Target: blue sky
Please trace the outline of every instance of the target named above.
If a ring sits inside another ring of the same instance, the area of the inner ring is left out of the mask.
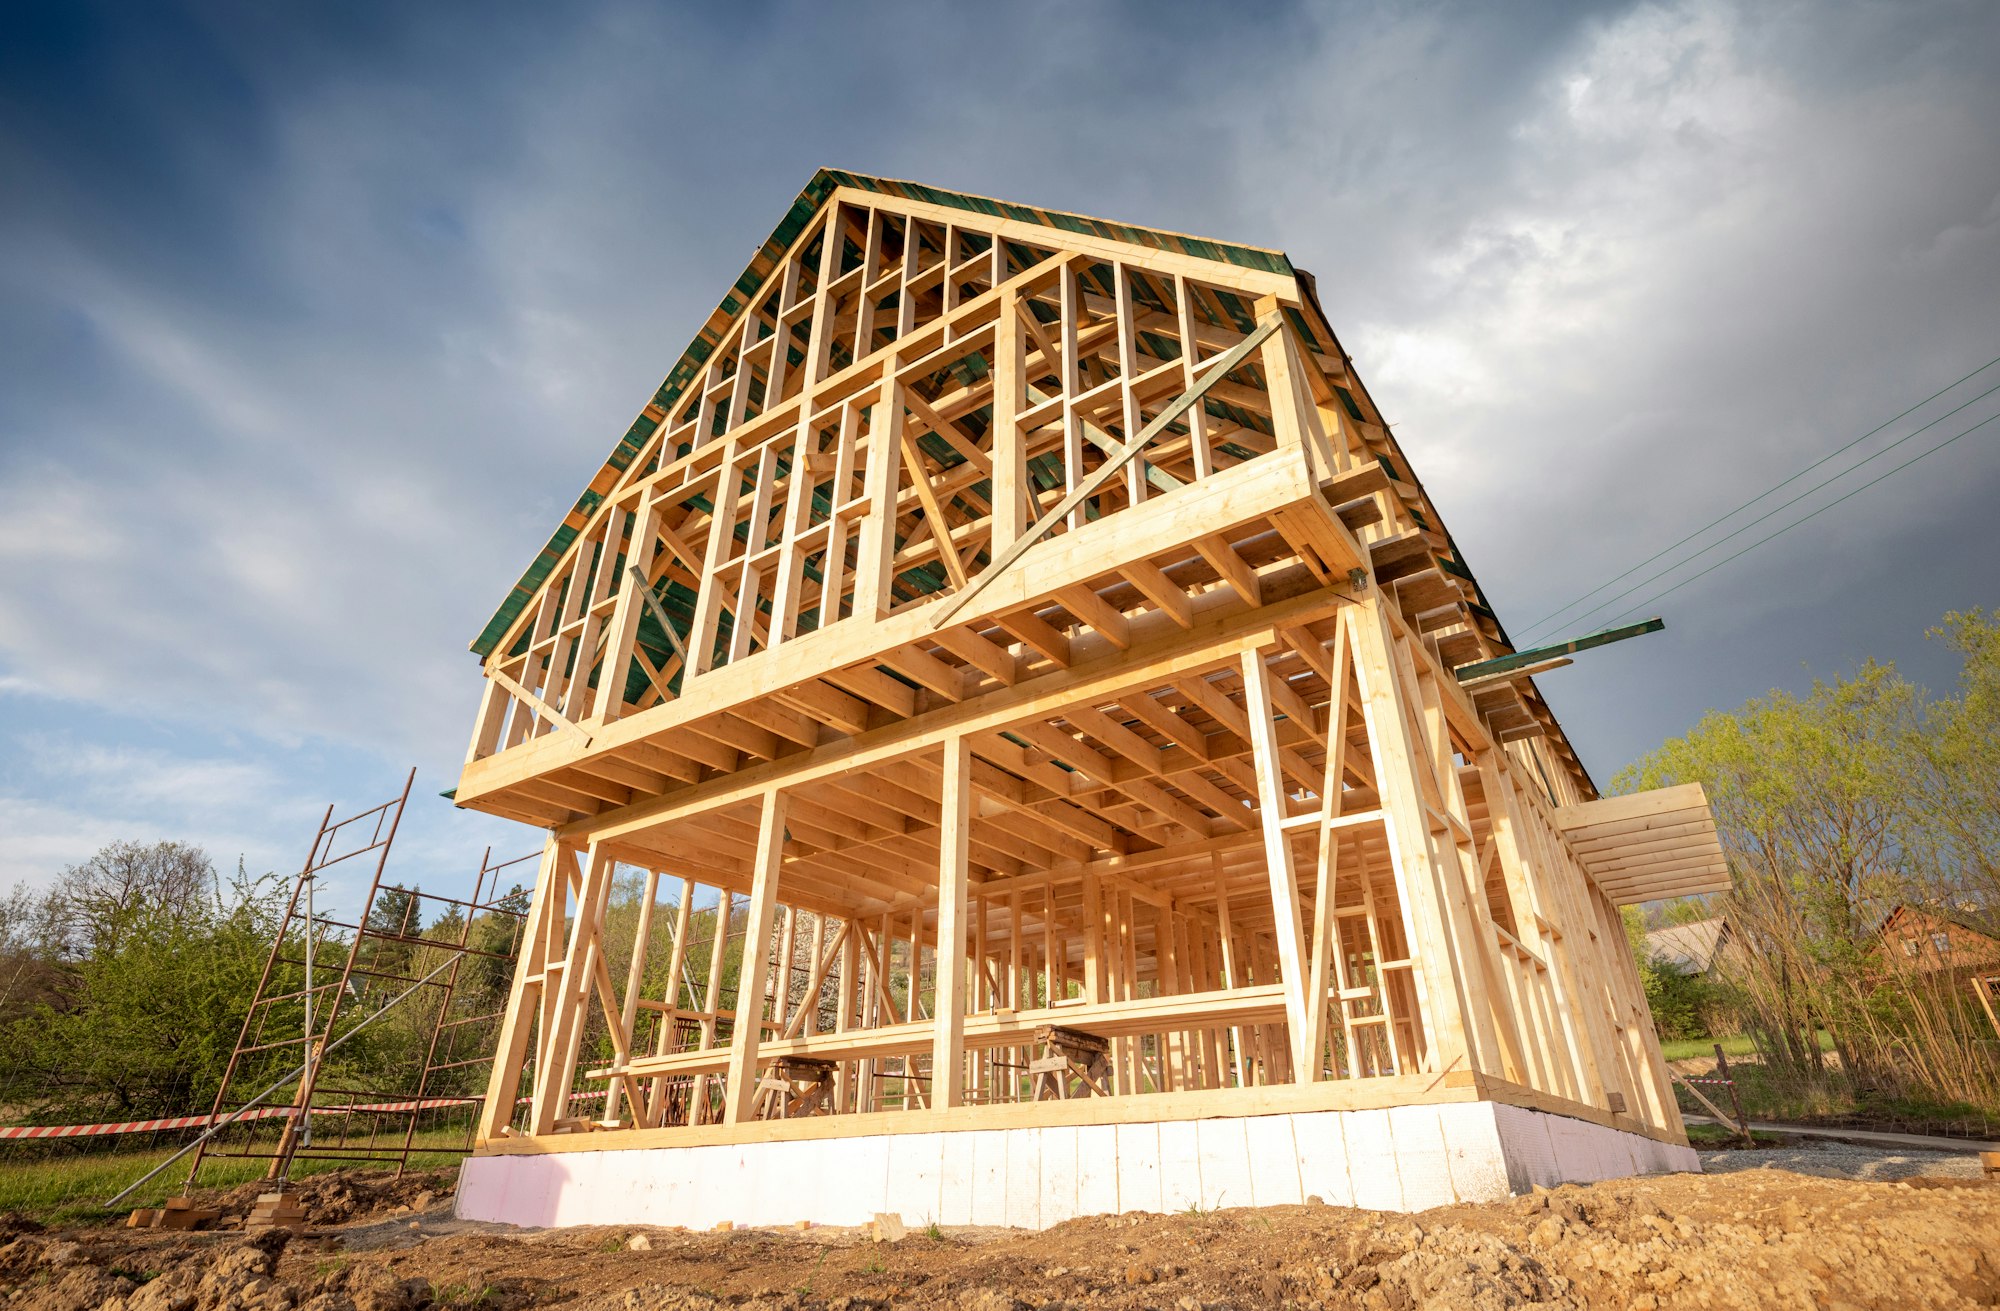
[[[0,19],[0,880],[43,884],[110,838],[180,837],[254,870],[295,868],[324,804],[371,805],[420,770],[395,873],[439,887],[473,868],[487,842],[509,856],[538,845],[535,831],[454,811],[435,794],[456,781],[479,681],[466,645],[813,168],[825,164],[1284,249],[1315,274],[1328,312],[1502,614],[1516,629],[2000,353],[2000,8],[1981,3],[1406,5],[373,5],[161,3],[11,5]],[[1667,598],[1668,633],[1590,656],[1541,682],[1599,780],[1709,709],[1883,656],[1937,687],[1954,671],[1920,633],[1948,609],[2000,603],[2000,423]]]

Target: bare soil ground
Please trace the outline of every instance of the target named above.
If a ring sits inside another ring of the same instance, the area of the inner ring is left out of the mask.
[[[1777,1168],[1776,1153],[1710,1154],[1733,1171],[1564,1187],[1501,1203],[1389,1216],[1318,1205],[1175,1215],[1140,1214],[1079,1219],[1046,1232],[912,1229],[901,1241],[877,1243],[852,1229],[689,1231],[617,1227],[527,1232],[451,1219],[447,1175],[393,1182],[352,1175],[325,1175],[306,1186],[318,1227],[298,1237],[96,1229],[42,1231],[25,1222],[0,1223],[0,1307],[25,1311],[414,1311],[451,1307],[502,1309],[560,1305],[572,1311],[703,1311],[718,1307],[868,1309],[900,1305],[994,1311],[1049,1307],[1240,1308],[1617,1308],[1938,1308],[2000,1306],[2000,1188],[1976,1178],[1828,1179]],[[249,1187],[222,1202],[239,1216],[255,1198]]]

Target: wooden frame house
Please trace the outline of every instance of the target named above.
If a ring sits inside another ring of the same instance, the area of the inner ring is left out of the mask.
[[[1406,1209],[1565,1179],[1693,1166],[1618,914],[1618,904],[1723,886],[1722,856],[1699,788],[1602,799],[1533,683],[1548,662],[1465,676],[1514,648],[1323,314],[1312,280],[1282,254],[827,170],[814,176],[477,642],[486,684],[456,801],[550,833],[460,1212],[527,1223],[855,1221],[874,1214],[1044,1226],[1089,1211],[1303,1199]],[[606,908],[620,867],[644,879],[634,940],[610,941]]]

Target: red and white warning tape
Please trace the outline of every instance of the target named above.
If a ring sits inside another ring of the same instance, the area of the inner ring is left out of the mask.
[[[0,1139],[46,1139],[111,1135],[208,1126],[217,1118],[210,1115],[194,1115],[129,1122],[60,1126],[34,1126],[0,1127]],[[263,1108],[252,1110],[239,1117],[243,1121],[290,1114],[290,1108]]]
[[[0,1127],[0,1140],[45,1139],[104,1136],[189,1128],[205,1127],[224,1117],[204,1114],[127,1122],[58,1126],[26,1126]],[[315,1107],[312,1114],[323,1115],[411,1111],[477,1103],[478,1098],[430,1098],[419,1100],[366,1104],[338,1107]],[[234,1117],[236,1122],[293,1116],[297,1112],[292,1107],[253,1108]]]

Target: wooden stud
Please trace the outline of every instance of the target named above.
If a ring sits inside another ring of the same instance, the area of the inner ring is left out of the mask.
[[[761,1004],[770,965],[767,950],[777,898],[784,843],[786,802],[784,794],[775,790],[765,795],[761,809],[738,992],[738,1011],[731,1042],[725,1105],[725,1123],[734,1124],[749,1119],[756,1092],[758,1050],[762,1035]]]

